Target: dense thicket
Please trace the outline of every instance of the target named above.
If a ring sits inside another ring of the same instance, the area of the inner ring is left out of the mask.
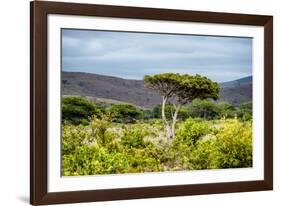
[[[157,105],[151,109],[145,109],[126,104],[105,105],[94,103],[79,97],[67,97],[63,99],[62,122],[62,167],[63,175],[69,176],[76,175],[108,174],[123,173],[189,170],[252,167],[252,103],[245,103],[238,106],[234,106],[226,102],[217,102],[206,100],[195,100],[187,106],[183,106],[179,112],[177,130],[174,138],[169,140],[165,135],[163,122],[161,118],[161,105]],[[165,111],[168,120],[170,121],[175,107],[171,104],[167,104]]]
[[[89,119],[92,115],[99,117],[103,114],[110,115],[113,117],[112,121],[118,123],[134,123],[138,121],[143,121],[151,119],[161,119],[161,113],[162,107],[160,104],[151,109],[146,109],[140,108],[136,106],[128,104],[119,104],[107,105],[94,103],[86,99],[79,97],[64,97],[62,103],[62,117],[63,123],[70,123],[75,125],[82,124],[86,125],[89,124]],[[224,118],[224,119],[237,117],[242,120],[252,120],[252,103],[250,102],[243,103],[238,106],[234,106],[227,102],[216,102],[209,100],[204,100],[196,99],[186,106],[182,106],[178,114],[178,120],[182,121],[190,117],[195,118],[200,118],[208,120],[212,120]],[[168,120],[172,119],[175,108],[173,104],[167,103],[165,109],[165,113]]]

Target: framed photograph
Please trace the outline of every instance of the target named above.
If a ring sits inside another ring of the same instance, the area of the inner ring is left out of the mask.
[[[31,106],[31,136],[30,201],[35,205],[131,199],[236,192],[273,190],[273,16],[145,8],[36,1],[31,3],[31,38]]]

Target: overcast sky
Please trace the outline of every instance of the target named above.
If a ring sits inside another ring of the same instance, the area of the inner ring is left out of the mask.
[[[62,67],[63,71],[76,71],[93,73],[119,77],[129,79],[142,79],[144,75],[170,72],[179,73],[198,74],[206,76],[217,82],[224,82],[252,75],[252,38],[246,38],[217,37],[209,36],[175,35],[142,33],[97,31],[75,30],[64,29],[62,32]]]

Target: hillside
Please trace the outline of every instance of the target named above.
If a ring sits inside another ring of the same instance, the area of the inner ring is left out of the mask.
[[[226,82],[220,84],[222,88],[223,87],[224,88],[229,87],[233,87],[247,85],[252,82],[252,76],[247,76],[249,77],[246,77],[232,81]]]
[[[132,80],[115,77],[101,75],[89,73],[73,72],[62,72],[62,95],[75,95],[87,97],[93,101],[109,103],[125,102],[134,104],[138,106],[146,108],[150,108],[161,102],[160,96],[155,92],[151,90],[144,88],[144,82],[141,80]],[[242,102],[251,101],[252,97],[252,77],[248,77],[240,79],[234,81],[222,83],[221,86],[221,97],[219,101],[228,101],[234,104],[239,104]]]

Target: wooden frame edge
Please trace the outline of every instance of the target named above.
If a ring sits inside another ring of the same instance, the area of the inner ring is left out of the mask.
[[[264,25],[264,72],[264,87],[264,142],[264,152],[265,150],[264,159],[264,173],[265,181],[269,188],[273,191],[273,17],[272,15]]]
[[[46,28],[47,22],[47,13],[39,6],[42,2],[30,2],[30,23],[31,21],[30,30],[30,68],[30,117],[31,121],[30,126],[30,154],[31,152],[30,161],[30,203],[36,205],[40,203],[40,202],[47,193],[47,41],[47,32]]]

